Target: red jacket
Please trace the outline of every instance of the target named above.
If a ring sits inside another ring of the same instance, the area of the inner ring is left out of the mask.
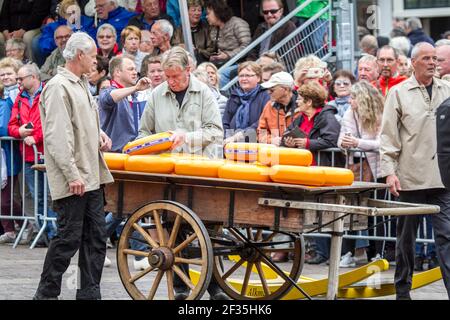
[[[380,90],[383,96],[386,97],[390,89],[394,86],[402,82],[408,78],[404,76],[399,76],[391,78],[389,78],[387,82],[385,78],[384,78],[380,76],[378,80],[372,82],[372,85],[376,87],[379,91]]]
[[[43,136],[39,105],[40,96],[41,92],[38,92],[33,101],[31,109],[27,93],[22,90],[18,95],[13,106],[10,119],[8,125],[8,134],[12,137],[20,139],[19,127],[32,121],[34,127],[32,134],[34,138],[38,152],[43,153]],[[35,160],[33,148],[31,146],[25,145],[25,162],[34,162]],[[22,157],[23,155],[23,143],[20,143],[20,150]],[[19,113],[21,117],[17,117]]]

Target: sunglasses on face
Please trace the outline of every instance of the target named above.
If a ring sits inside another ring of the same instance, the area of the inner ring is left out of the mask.
[[[279,9],[264,10],[262,11],[264,15],[268,15],[269,13],[273,15],[277,13],[281,8],[277,8]]]

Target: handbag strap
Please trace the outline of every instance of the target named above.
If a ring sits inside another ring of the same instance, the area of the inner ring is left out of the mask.
[[[357,135],[359,139],[362,139],[361,133],[359,128],[359,124],[357,118],[355,114],[355,111],[352,111],[353,116],[355,123],[356,127]],[[365,151],[361,151],[361,155],[362,153],[367,160],[367,156]]]

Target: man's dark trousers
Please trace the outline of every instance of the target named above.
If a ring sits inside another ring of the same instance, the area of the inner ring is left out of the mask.
[[[441,208],[440,213],[432,215],[432,222],[437,256],[440,266],[445,286],[450,300],[450,192],[444,189],[424,189],[426,190],[404,191],[400,191],[400,201],[404,202],[437,205]],[[398,299],[409,299],[412,282],[412,277],[414,269],[415,247],[415,242],[419,223],[423,216],[412,215],[408,216],[402,216],[398,218],[397,225],[396,260],[395,280],[396,294]]]
[[[106,228],[104,212],[104,199],[103,188],[85,193],[82,197],[76,195],[54,201],[54,209],[58,214],[57,223],[58,229],[56,237],[51,240],[45,260],[37,293],[47,297],[57,297],[61,291],[62,276],[70,264],[71,259],[79,249],[78,269],[79,275],[79,287],[76,295],[76,299],[101,299],[100,284],[106,251]]]

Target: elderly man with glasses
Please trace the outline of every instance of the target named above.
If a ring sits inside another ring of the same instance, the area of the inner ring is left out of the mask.
[[[55,41],[57,45],[57,47],[46,60],[44,64],[41,68],[41,77],[42,81],[46,81],[53,77],[57,72],[57,67],[65,65],[65,60],[62,54],[68,40],[72,34],[72,30],[68,26],[62,25],[56,29],[54,36]]]
[[[389,46],[384,46],[378,51],[377,58],[378,67],[380,76],[377,80],[371,83],[379,89],[383,96],[387,96],[391,88],[407,79],[405,76],[401,76],[397,74],[398,58],[398,53],[393,47]]]

